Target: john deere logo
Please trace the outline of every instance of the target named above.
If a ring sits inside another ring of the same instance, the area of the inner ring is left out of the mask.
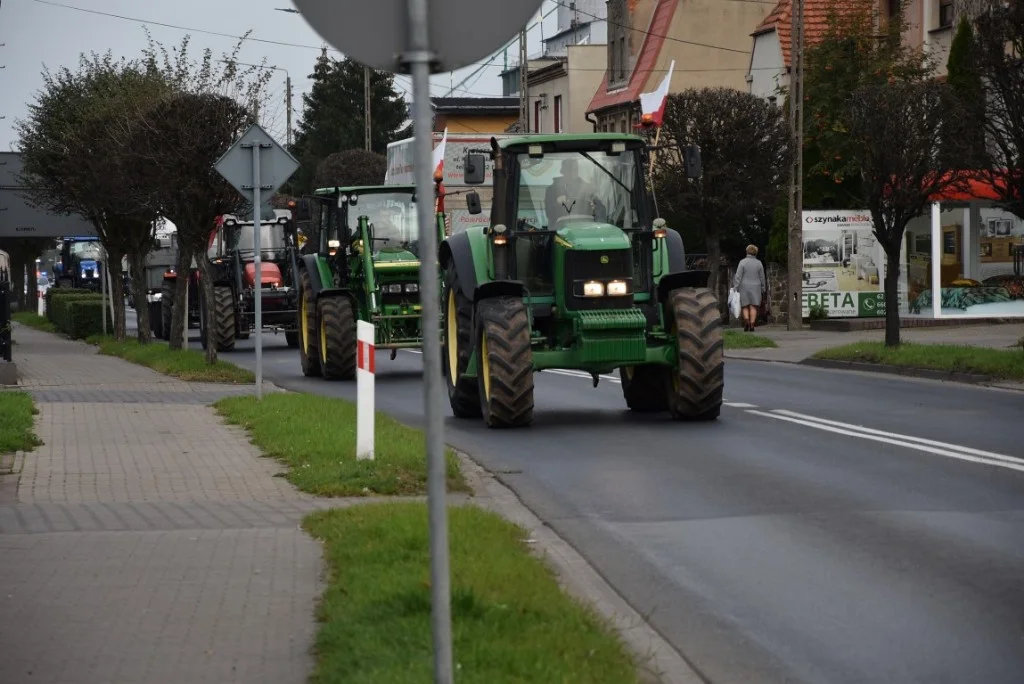
[[[609,257],[606,255],[602,255],[600,258],[600,263],[603,264],[608,264],[609,262]]]

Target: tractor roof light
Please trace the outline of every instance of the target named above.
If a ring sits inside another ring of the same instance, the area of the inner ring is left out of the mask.
[[[626,148],[625,142],[621,141],[616,141],[611,144],[611,154],[616,155],[625,152]]]
[[[540,144],[530,144],[528,147],[528,155],[532,158],[536,158],[543,157],[543,146]]]

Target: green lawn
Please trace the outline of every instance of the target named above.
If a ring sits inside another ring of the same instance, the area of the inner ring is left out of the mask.
[[[60,333],[59,329],[51,322],[48,319],[33,312],[13,312],[12,319],[16,322],[41,331],[53,333]]]
[[[471,505],[448,508],[452,588],[453,657],[456,681],[462,684],[547,683],[626,684],[638,682],[636,664],[627,649],[597,615],[564,593],[547,567],[529,552],[524,531],[492,513]],[[325,542],[325,553],[330,569],[329,584],[317,613],[321,624],[316,641],[317,666],[312,680],[318,684],[421,684],[432,680],[431,610],[427,512],[423,503],[404,502],[366,505],[313,513],[303,522],[306,531]]]
[[[775,348],[778,346],[773,339],[762,336],[733,329],[724,329],[724,341],[725,349]]]
[[[29,451],[41,444],[34,432],[33,417],[37,412],[32,398],[28,393],[20,391],[4,390],[0,392],[0,453],[11,453],[17,451]]]
[[[255,378],[252,372],[218,358],[215,365],[206,364],[205,352],[191,349],[171,350],[165,342],[155,341],[142,346],[136,339],[127,339],[122,342],[116,342],[112,337],[93,336],[86,341],[99,347],[101,354],[119,357],[128,361],[151,368],[161,373],[187,381],[242,384],[255,382]]]
[[[356,407],[350,401],[302,393],[271,393],[258,400],[252,395],[221,399],[213,405],[229,423],[244,427],[253,443],[267,455],[278,459],[289,466],[288,480],[304,491],[323,496],[414,495],[425,493],[427,478],[423,432],[405,426],[381,413],[376,414],[375,460],[357,460],[355,456]],[[448,452],[448,487],[450,491],[468,491],[454,453]]]
[[[881,364],[913,368],[980,374],[1005,379],[1024,379],[1024,351],[1017,349],[1008,350],[968,346],[903,343],[895,348],[886,348],[882,342],[859,342],[843,346],[825,349],[814,354],[813,358],[827,360],[848,361]]]

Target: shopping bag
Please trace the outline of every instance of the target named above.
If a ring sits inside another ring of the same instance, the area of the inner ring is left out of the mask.
[[[739,293],[735,288],[731,288],[728,297],[728,304],[730,312],[733,318],[739,318],[740,314],[740,297]]]

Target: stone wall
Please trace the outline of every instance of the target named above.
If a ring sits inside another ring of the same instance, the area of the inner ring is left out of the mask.
[[[767,322],[771,324],[787,322],[788,310],[788,291],[787,272],[784,266],[777,263],[767,263],[765,268],[769,289],[770,310],[771,314]]]

